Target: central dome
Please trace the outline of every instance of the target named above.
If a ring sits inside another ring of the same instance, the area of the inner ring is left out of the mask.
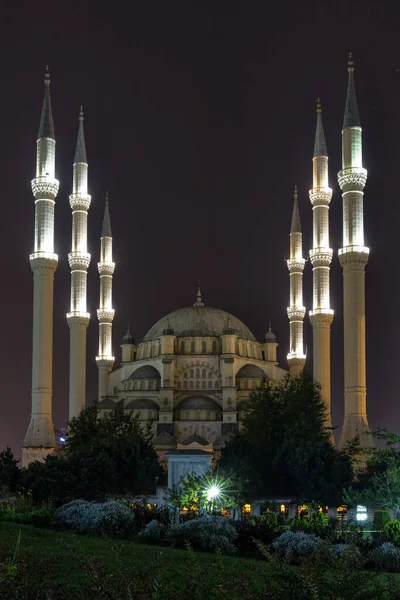
[[[174,311],[162,318],[152,326],[144,338],[143,342],[151,341],[159,338],[165,330],[169,329],[174,331],[174,335],[180,337],[191,336],[189,337],[221,336],[228,327],[241,339],[256,341],[254,336],[247,326],[240,320],[236,317],[223,310],[197,304],[195,306],[183,308]]]

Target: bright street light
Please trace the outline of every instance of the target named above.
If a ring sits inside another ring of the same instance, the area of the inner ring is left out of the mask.
[[[209,501],[214,499],[219,496],[220,492],[220,488],[214,485],[209,488],[207,494],[207,498]]]

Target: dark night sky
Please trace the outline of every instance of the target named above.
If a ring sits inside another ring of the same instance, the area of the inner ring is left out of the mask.
[[[92,206],[89,212],[89,310],[93,316],[88,331],[88,402],[96,398],[97,309],[99,281],[96,268],[105,189],[109,190],[116,265],[114,280],[114,353],[120,359],[120,341],[129,322],[139,342],[152,324],[167,312],[194,302],[197,278],[201,279],[205,303],[227,310],[241,318],[261,341],[270,320],[278,337],[280,366],[286,367],[289,328],[286,313],[289,283],[286,263],[294,183],[298,184],[305,253],[311,246],[312,210],[307,194],[312,182],[312,155],[315,126],[315,99],[320,94],[330,162],[331,206],[331,245],[335,251],[331,272],[331,300],[336,316],[332,328],[332,396],[334,424],[341,426],[343,405],[342,276],[336,253],[341,244],[341,197],[337,182],[341,153],[341,131],[347,80],[347,54],[352,50],[356,68],[356,86],[364,132],[364,164],[369,174],[364,201],[366,244],[372,248],[366,276],[368,409],[371,427],[399,425],[398,378],[400,328],[397,281],[400,210],[398,184],[400,63],[397,16],[381,5],[325,5],[291,8],[286,3],[272,8],[266,2],[224,10],[219,3],[187,3],[185,9],[171,2],[109,3],[70,2],[66,3],[2,2],[0,33],[2,78],[0,101],[2,141],[0,148],[3,211],[0,225],[3,293],[0,298],[3,319],[0,352],[0,448],[10,444],[18,454],[30,417],[32,300],[32,276],[27,256],[32,251],[34,205],[29,183],[35,173],[35,147],[43,93],[44,64],[49,63],[57,146],[56,174],[61,182],[56,205],[56,249],[60,259],[55,279],[54,392],[54,422],[59,428],[67,422],[69,331],[64,314],[69,310],[70,278],[67,260],[71,235],[71,213],[68,201],[80,103],[84,106]],[[312,272],[308,262],[304,276],[306,309],[311,308]],[[312,331],[307,319],[305,327],[308,361],[312,365]]]

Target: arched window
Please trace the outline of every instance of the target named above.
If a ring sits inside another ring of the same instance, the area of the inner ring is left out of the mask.
[[[215,388],[218,389],[219,389],[220,385],[220,383],[218,379],[215,383]]]
[[[145,388],[145,381],[141,381],[140,388],[142,390],[146,389]]]
[[[212,353],[215,354],[217,353],[217,343],[215,339],[212,343]]]
[[[203,381],[202,384],[202,389],[206,389],[206,381]]]
[[[189,389],[193,389],[193,381],[190,381],[189,385]]]
[[[207,410],[206,413],[206,420],[210,420],[211,418],[210,410]]]
[[[198,410],[196,410],[195,416],[196,420],[199,420],[200,418],[200,411]]]
[[[153,390],[153,383],[152,381],[148,381],[148,390],[151,390],[149,391]]]
[[[185,372],[183,376],[185,380],[186,378],[187,380],[187,373]]]
[[[204,355],[207,351],[207,346],[206,341],[202,341],[202,352]]]
[[[184,381],[183,385],[183,389],[186,390],[187,388],[187,381]]]
[[[178,389],[180,390],[182,386],[180,381],[178,381],[177,386]]]
[[[134,385],[134,390],[138,390],[139,388],[139,384],[136,380],[133,385]]]
[[[235,342],[235,354],[238,355],[239,355],[239,346],[238,342]]]
[[[148,412],[148,418],[149,420],[153,419],[153,413],[150,409]]]
[[[243,387],[246,391],[248,388],[248,382],[246,381],[244,381]]]
[[[213,378],[212,377],[212,373],[211,370],[208,374],[209,379]]]
[[[198,379],[200,376],[200,370],[198,367],[196,370],[196,378]]]
[[[246,345],[244,344],[242,344],[242,355],[245,356],[247,355],[246,350]]]
[[[252,389],[255,389],[256,387],[256,381],[253,381],[251,385]]]
[[[227,401],[227,405],[230,406],[232,406],[232,401],[230,397],[229,397]]]
[[[168,406],[168,398],[164,398],[164,406]]]
[[[200,389],[200,381],[196,381],[196,389]]]
[[[184,341],[181,341],[180,344],[180,353],[183,354],[185,353],[185,346]]]
[[[193,378],[194,376],[194,370],[192,369],[190,369],[190,378]]]
[[[194,353],[195,353],[195,341],[192,341],[191,344],[191,352]]]
[[[212,383],[211,379],[208,383],[208,388],[211,389],[212,389]]]
[[[185,411],[185,419],[188,420],[189,420],[189,411]]]
[[[203,369],[202,372],[202,378],[206,378],[206,369]]]

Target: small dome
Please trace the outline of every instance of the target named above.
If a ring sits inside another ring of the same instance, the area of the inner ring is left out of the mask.
[[[135,343],[133,335],[132,335],[130,330],[130,326],[128,326],[127,331],[123,338],[123,344],[133,344]]]
[[[159,372],[152,365],[146,365],[139,368],[130,375],[128,379],[130,380],[151,379],[160,379],[161,377]]]
[[[267,376],[262,369],[255,365],[251,364],[248,364],[244,366],[237,372],[236,379],[241,378],[253,378],[262,379],[267,378]]]
[[[209,442],[203,437],[195,433],[187,438],[182,442],[182,445],[186,446],[191,444],[194,443],[198,443],[199,445],[208,446]]]
[[[127,409],[140,409],[159,410],[159,407],[157,403],[150,399],[135,399],[126,404],[125,407]]]
[[[118,404],[107,396],[98,402],[98,408],[101,409],[113,409]]]
[[[268,343],[275,343],[276,341],[276,337],[274,333],[272,331],[271,326],[270,324],[268,332],[265,335],[265,342]]]

